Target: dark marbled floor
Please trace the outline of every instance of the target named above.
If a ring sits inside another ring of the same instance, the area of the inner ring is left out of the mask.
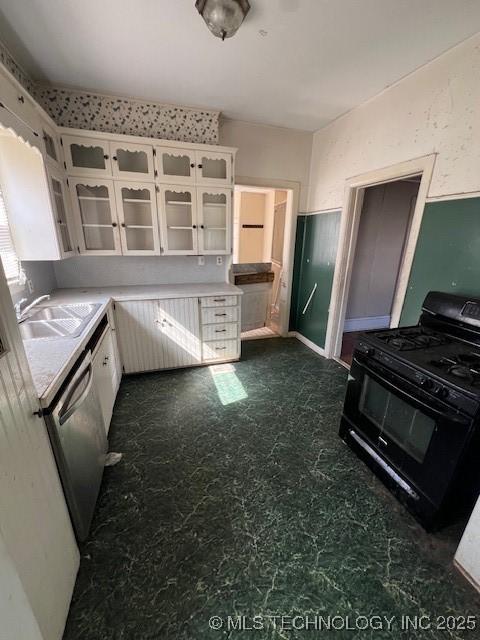
[[[129,377],[122,382],[111,429],[111,449],[125,454],[118,466],[107,468],[90,538],[82,547],[82,560],[64,640],[161,640],[307,638],[479,638],[480,632],[425,630],[421,632],[400,632],[401,615],[478,615],[480,601],[472,589],[451,566],[456,531],[427,536],[337,436],[347,371],[337,364],[320,358],[294,339],[273,339],[243,343],[243,361],[234,365],[235,371],[215,374],[204,368]],[[277,619],[262,618],[263,630],[226,630],[226,616],[244,615],[247,628],[252,614],[285,615],[284,626],[289,626],[288,615],[351,616],[350,627],[359,615],[398,616],[391,630],[301,630],[301,620],[295,619],[296,630],[280,629]],[[223,630],[209,630],[209,618],[214,615],[224,617]]]

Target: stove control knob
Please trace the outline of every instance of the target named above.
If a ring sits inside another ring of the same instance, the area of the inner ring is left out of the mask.
[[[427,378],[422,378],[419,382],[420,387],[427,390],[431,389],[433,386],[433,384],[431,380]]]
[[[444,399],[448,397],[449,393],[448,389],[447,389],[443,387],[438,387],[435,392],[436,395],[441,398]]]

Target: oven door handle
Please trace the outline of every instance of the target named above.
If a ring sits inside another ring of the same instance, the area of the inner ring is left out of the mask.
[[[354,362],[361,367],[380,384],[387,388],[390,391],[402,397],[407,399],[412,403],[421,407],[424,412],[432,414],[437,417],[436,418],[449,421],[457,424],[468,425],[472,419],[459,413],[455,413],[441,410],[425,403],[421,400],[413,396],[393,383],[383,378],[379,373],[372,369],[363,362],[354,357]]]

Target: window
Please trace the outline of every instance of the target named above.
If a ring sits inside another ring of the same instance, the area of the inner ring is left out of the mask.
[[[13,243],[10,231],[5,203],[2,191],[0,186],[0,255],[8,285],[17,285],[23,283],[23,274],[20,261],[18,260]]]

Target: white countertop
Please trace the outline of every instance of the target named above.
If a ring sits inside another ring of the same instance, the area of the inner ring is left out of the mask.
[[[166,299],[223,295],[242,295],[243,291],[230,283],[200,283],[198,284],[176,284],[148,286],[140,285],[117,287],[58,289],[52,293],[50,299],[38,306],[49,306],[90,302],[102,305],[82,334],[77,338],[65,338],[38,340],[25,340],[24,344],[36,391],[44,408],[49,406],[67,374],[83,350],[99,322],[113,301]]]

